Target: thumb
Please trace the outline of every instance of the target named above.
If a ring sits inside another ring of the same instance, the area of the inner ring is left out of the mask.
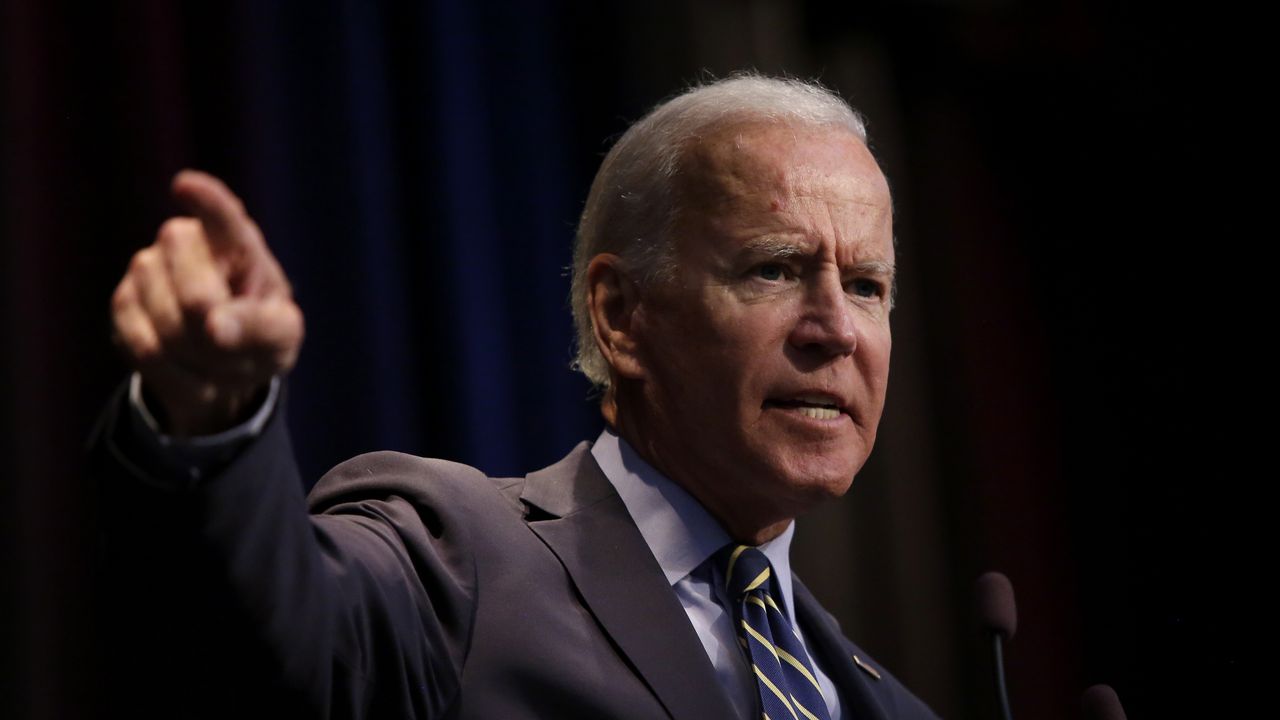
[[[304,337],[304,323],[301,311],[290,297],[274,296],[266,298],[238,297],[220,304],[211,310],[206,321],[206,329],[214,345],[224,352],[246,355],[253,360],[252,365],[259,370],[271,373],[289,371],[296,360]]]

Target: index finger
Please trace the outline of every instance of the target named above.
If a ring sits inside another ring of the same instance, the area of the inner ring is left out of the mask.
[[[174,178],[171,185],[172,196],[188,211],[201,221],[210,240],[215,255],[238,249],[247,250],[260,250],[264,242],[255,223],[247,214],[241,201],[221,180],[204,172],[187,169],[179,172]]]

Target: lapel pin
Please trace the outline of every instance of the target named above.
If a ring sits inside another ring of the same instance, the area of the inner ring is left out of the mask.
[[[852,655],[852,660],[857,666],[870,675],[877,681],[881,680],[881,674],[874,668],[862,660],[856,655]]]

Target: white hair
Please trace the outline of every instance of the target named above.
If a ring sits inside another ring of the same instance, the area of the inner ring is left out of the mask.
[[[670,230],[681,207],[672,187],[687,148],[697,139],[724,125],[752,121],[845,128],[866,143],[865,123],[859,114],[837,95],[815,82],[767,77],[752,73],[698,85],[658,105],[623,134],[605,157],[593,181],[577,228],[572,271],[571,304],[577,332],[577,355],[574,366],[600,388],[609,386],[609,367],[596,344],[587,302],[586,269],[592,258],[601,253],[617,253],[642,285],[667,278],[673,273],[670,250]]]

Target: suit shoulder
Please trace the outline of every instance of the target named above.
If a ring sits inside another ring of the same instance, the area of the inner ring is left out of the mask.
[[[518,498],[522,479],[491,478],[476,468],[460,463],[434,458],[426,458],[393,451],[380,451],[357,456],[337,465],[322,477],[310,494],[309,501],[312,513],[322,513],[339,504],[366,499],[403,498],[415,506],[445,509],[451,508],[464,512],[485,509],[492,511],[496,505],[505,507],[517,515],[521,514]],[[517,488],[513,495],[511,487]]]

